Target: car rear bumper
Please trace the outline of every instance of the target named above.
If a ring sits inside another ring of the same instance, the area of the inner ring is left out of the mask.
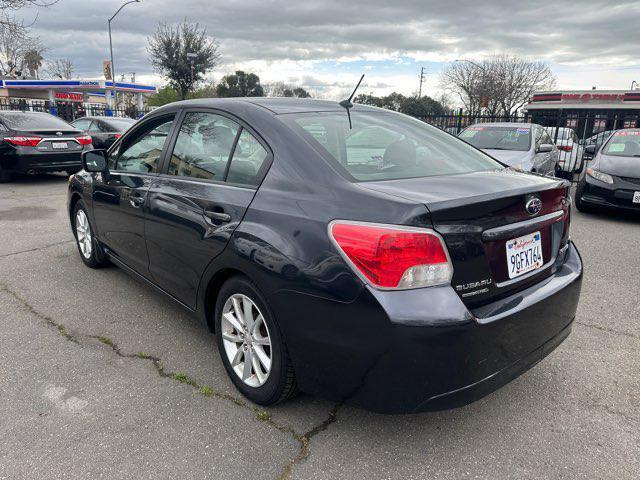
[[[640,191],[640,185],[635,185],[628,183],[621,185],[617,183],[611,185],[596,181],[591,181],[589,177],[585,177],[584,186],[580,199],[583,203],[604,208],[612,208],[633,211],[640,211],[640,203],[633,203],[632,200],[635,191]]]
[[[278,302],[277,316],[283,326],[301,390],[382,413],[402,413],[451,408],[469,403],[497,389],[537,363],[562,342],[570,332],[580,294],[583,262],[572,243],[563,254],[563,263],[553,275],[523,291],[472,311],[468,310],[450,286],[402,291],[378,291],[366,288],[354,303],[342,304],[303,295],[287,296],[286,313],[282,312]]]
[[[30,155],[6,154],[2,160],[2,168],[6,170],[18,173],[35,172],[51,172],[77,169],[81,168],[81,152],[73,152],[71,153],[45,153]]]

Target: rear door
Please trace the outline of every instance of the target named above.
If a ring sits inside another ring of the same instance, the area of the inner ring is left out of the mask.
[[[272,158],[269,148],[250,127],[238,120],[215,111],[188,110],[184,113],[165,160],[162,173],[153,183],[149,191],[149,208],[145,227],[151,274],[155,282],[166,291],[188,306],[195,307],[197,289],[203,272],[211,260],[222,252],[235,228],[242,219]]]
[[[124,138],[122,143],[110,152],[109,165],[109,175],[94,174],[93,191],[93,209],[95,222],[99,237],[113,256],[142,275],[148,276],[148,257],[144,233],[144,219],[148,205],[147,192],[159,169],[161,157],[169,138],[175,114],[157,117],[148,120]]]

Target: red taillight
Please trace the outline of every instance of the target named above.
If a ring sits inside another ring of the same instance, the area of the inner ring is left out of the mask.
[[[87,135],[82,135],[84,136],[80,136],[76,137],[76,140],[82,145],[89,145],[92,143],[92,139],[91,136]]]
[[[453,272],[443,242],[438,234],[428,229],[343,221],[335,221],[330,224],[329,232],[336,245],[349,262],[364,279],[376,287],[388,289],[404,289],[431,286],[449,283]]]
[[[572,151],[572,145],[558,145],[557,147],[559,150],[566,151]]]
[[[33,147],[37,146],[42,139],[41,137],[31,136],[16,136],[14,137],[5,137],[4,140],[9,143],[16,146],[25,146]]]

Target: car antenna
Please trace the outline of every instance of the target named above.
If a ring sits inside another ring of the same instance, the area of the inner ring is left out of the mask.
[[[340,100],[339,105],[346,109],[349,121],[349,125],[351,131],[352,128],[352,124],[350,114],[350,108],[354,107],[352,102],[351,102],[365,75],[363,73],[361,77],[349,98],[341,101]]]

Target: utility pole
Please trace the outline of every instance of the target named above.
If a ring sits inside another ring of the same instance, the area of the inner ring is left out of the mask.
[[[111,23],[114,19],[126,5],[133,3],[139,3],[143,0],[129,0],[121,5],[120,7],[108,20],[109,45],[110,51],[111,72],[112,90],[112,101],[113,103],[112,108],[117,108],[116,87],[116,76],[115,72],[113,55],[112,38]]]
[[[419,78],[420,78],[419,91],[418,99],[419,98],[421,98],[422,89],[422,85],[425,77],[424,70],[425,70],[424,67],[421,67],[421,70]]]

